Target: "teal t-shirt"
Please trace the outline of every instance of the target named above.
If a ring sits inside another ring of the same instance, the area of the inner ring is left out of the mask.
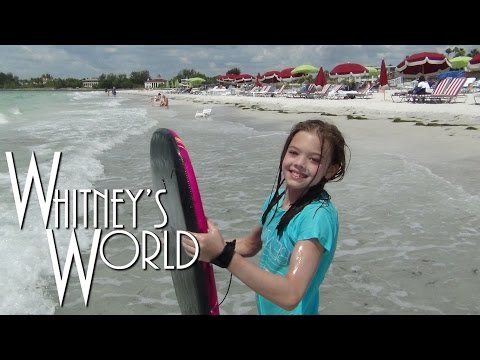
[[[297,242],[309,239],[317,239],[324,249],[318,268],[300,303],[291,311],[285,310],[257,294],[257,310],[259,315],[278,315],[282,314],[303,315],[315,315],[319,314],[320,286],[332,261],[336,247],[339,226],[337,210],[330,200],[318,200],[309,204],[291,220],[279,239],[277,232],[277,225],[286,211],[281,208],[283,201],[283,195],[277,206],[275,205],[270,211],[265,222],[262,226],[262,250],[260,260],[260,268],[284,277],[288,271],[291,254]],[[273,193],[264,201],[262,214],[266,209]]]

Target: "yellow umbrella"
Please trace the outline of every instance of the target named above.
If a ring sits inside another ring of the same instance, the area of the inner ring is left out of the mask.
[[[189,78],[188,81],[190,84],[199,84],[205,82],[206,80],[202,78],[198,77],[193,77],[195,78]]]
[[[319,70],[320,69],[311,65],[305,64],[303,65],[298,66],[291,71],[292,74],[303,74],[318,73]]]
[[[467,56],[457,56],[449,60],[453,69],[463,69],[468,66],[467,65],[471,59],[471,57]]]
[[[379,75],[379,72],[377,68],[370,66],[365,66],[368,71],[368,75],[371,76],[375,77]]]

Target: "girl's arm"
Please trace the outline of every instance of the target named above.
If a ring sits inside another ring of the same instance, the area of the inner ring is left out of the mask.
[[[247,286],[257,293],[286,310],[291,310],[296,307],[304,295],[307,288],[316,271],[324,250],[322,246],[314,239],[297,242],[291,256],[288,273],[284,276],[275,275],[258,267],[243,257],[253,253],[254,245],[258,246],[260,235],[261,227],[253,227],[252,233],[248,236],[239,240],[240,245],[227,269]],[[199,260],[209,262],[220,254],[223,250],[225,243],[221,234],[216,226],[209,222],[208,234],[192,233],[197,240],[200,247]],[[192,240],[185,237],[182,243],[185,250],[189,256],[193,256],[196,251]]]
[[[261,236],[262,227],[257,224],[252,229],[251,233],[246,236],[241,238],[237,238],[235,250],[238,254],[244,257],[251,257],[255,255],[260,251],[262,247]]]
[[[309,284],[315,273],[323,253],[323,248],[315,239],[310,240],[298,241],[293,251],[290,261],[288,273],[284,276],[275,275],[259,268],[247,260],[236,254],[233,257],[227,269],[246,285],[260,295],[286,310],[291,310],[295,308],[303,297]]]

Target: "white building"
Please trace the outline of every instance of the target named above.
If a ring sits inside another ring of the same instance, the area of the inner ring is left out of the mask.
[[[163,79],[149,79],[143,84],[145,85],[145,89],[149,90],[150,89],[155,89],[163,86],[166,84],[167,80]]]
[[[97,86],[99,84],[99,80],[97,79],[87,79],[83,80],[83,87],[92,88],[94,87],[92,86]]]

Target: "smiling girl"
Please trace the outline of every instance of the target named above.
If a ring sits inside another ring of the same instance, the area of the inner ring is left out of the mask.
[[[327,182],[341,180],[344,176],[346,168],[345,154],[348,148],[342,135],[336,126],[320,120],[307,120],[296,124],[292,129],[285,143],[281,156],[276,180],[276,187],[263,204],[263,214],[258,224],[255,225],[249,235],[226,243],[218,228],[209,221],[207,234],[191,233],[196,237],[200,250],[199,260],[210,262],[228,270],[256,293],[258,314],[286,314],[313,315],[319,313],[320,297],[320,286],[331,263],[335,252],[339,227],[338,215],[329,195],[324,187]],[[191,239],[184,237],[182,243],[187,255],[194,257],[195,247]],[[261,250],[259,267],[244,258],[256,255]]]

